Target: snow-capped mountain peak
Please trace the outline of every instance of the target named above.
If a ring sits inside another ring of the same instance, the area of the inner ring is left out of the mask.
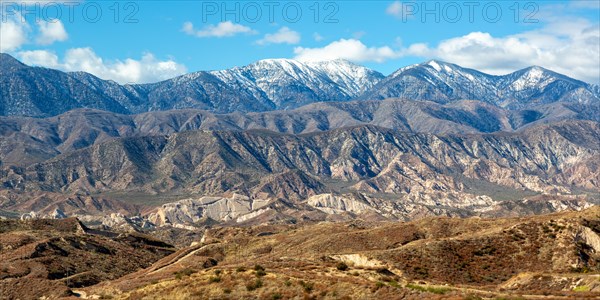
[[[428,100],[443,103],[465,99],[480,100],[503,107],[514,108],[520,108],[532,104],[550,103],[558,101],[585,102],[600,100],[597,91],[590,85],[543,68],[538,66],[529,67],[503,76],[489,75],[473,69],[466,68],[453,64],[436,60],[431,60],[426,62],[405,67],[398,70],[375,86],[372,90],[362,95],[360,99],[382,99],[392,97],[398,97],[417,100]]]
[[[263,93],[277,106],[294,107],[302,103],[306,99],[288,99],[292,88],[295,92],[300,91],[305,97],[314,98],[328,97],[332,99],[342,100],[354,98],[375,84],[385,76],[381,74],[362,66],[357,65],[345,60],[337,60],[314,62],[305,62],[289,59],[264,59],[242,67],[238,67],[226,70],[209,72],[229,85],[235,85],[248,90]]]

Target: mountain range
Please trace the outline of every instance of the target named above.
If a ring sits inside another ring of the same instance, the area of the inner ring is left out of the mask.
[[[505,76],[493,76],[445,62],[431,61],[403,68],[387,76],[343,60],[309,63],[283,59],[271,59],[228,70],[192,73],[158,83],[138,85],[120,85],[83,72],[67,73],[56,70],[27,66],[6,54],[0,55],[0,216],[74,216],[110,227],[120,225],[137,230],[165,226],[191,227],[220,222],[224,224],[289,223],[329,220],[368,219],[410,220],[434,215],[463,216],[498,216],[531,214],[585,208],[600,202],[600,103],[598,87],[534,66]]]
[[[68,72],[26,65],[9,55],[0,53],[0,299],[549,299],[600,299],[600,87],[534,65],[500,77],[437,60],[406,66],[387,76],[344,60],[305,62],[286,59],[268,59],[226,70],[196,72],[151,84],[120,84],[83,72]]]
[[[256,112],[291,109],[317,102],[361,100],[375,100],[389,98],[402,98],[414,100],[426,100],[443,104],[466,99],[483,101],[506,109],[522,109],[532,105],[564,102],[585,104],[596,103],[600,100],[600,88],[539,67],[531,67],[503,76],[494,76],[448,63],[433,60],[428,62],[402,68],[386,77],[380,73],[344,60],[317,62],[302,62],[285,59],[267,59],[242,67],[218,71],[202,71],[188,74],[158,83],[121,85],[83,72],[66,73],[61,71],[24,65],[8,54],[0,54],[0,115],[44,117],[53,116],[78,108],[90,108],[125,114],[188,108],[207,110],[215,113]]]

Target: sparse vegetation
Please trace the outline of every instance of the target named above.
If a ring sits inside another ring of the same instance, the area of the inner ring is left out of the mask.
[[[174,274],[176,278],[176,279],[180,280],[185,276],[190,276],[195,273],[195,271],[189,268],[186,268],[180,271],[175,272]]]
[[[303,288],[305,292],[310,293],[314,288],[314,284],[311,282],[300,281],[299,283]]]
[[[485,219],[458,220],[454,219],[436,219],[393,226],[399,230],[364,228],[351,234],[361,233],[359,245],[349,244],[340,224],[321,224],[309,227],[295,227],[295,234],[291,230],[276,238],[284,245],[300,240],[310,246],[299,245],[303,259],[298,259],[274,242],[271,254],[258,257],[252,249],[248,251],[249,257],[244,257],[227,245],[234,243],[251,249],[265,240],[254,240],[255,228],[219,228],[213,235],[221,240],[222,258],[217,266],[203,267],[209,256],[197,255],[187,256],[185,262],[161,260],[160,265],[150,268],[151,276],[141,276],[108,283],[111,289],[92,291],[94,295],[110,294],[124,287],[132,290],[123,292],[123,298],[136,299],[153,298],[266,299],[358,299],[370,297],[380,299],[409,298],[453,297],[479,300],[477,290],[494,290],[509,278],[515,278],[513,289],[501,291],[503,297],[514,299],[524,291],[529,295],[561,295],[566,298],[594,298],[599,294],[595,292],[598,256],[582,243],[569,244],[569,251],[561,254],[582,260],[579,268],[564,272],[577,271],[581,274],[544,273],[553,271],[544,254],[563,246],[550,243],[542,228],[545,223],[552,231],[554,227],[546,221],[530,222],[528,217],[515,220],[501,220],[499,225]],[[389,249],[372,253],[362,250],[365,260],[378,264],[370,267],[356,262],[356,267],[351,267],[322,254],[315,245],[323,247],[323,243],[339,254],[349,249],[363,249],[365,242],[375,249]],[[561,283],[579,287],[569,290],[561,290],[559,294],[554,289],[559,278],[569,278],[570,283]],[[425,238],[424,232],[431,236],[427,242],[406,245],[406,241]],[[526,238],[525,242],[511,240],[511,231],[518,232]],[[59,265],[52,265],[52,274],[63,274],[65,268]],[[522,270],[539,269],[541,274],[529,275]],[[462,294],[462,287],[472,288],[474,295]],[[495,298],[492,292],[484,294],[486,298]],[[539,256],[527,256],[534,251],[538,251]],[[460,239],[447,239],[459,233]],[[272,261],[272,254],[283,258]],[[396,247],[398,242],[407,246]],[[506,227],[496,231],[496,226]],[[574,224],[571,230],[579,230]],[[11,264],[10,272],[16,272]],[[413,283],[405,285],[405,279]],[[339,233],[339,237],[330,233]],[[249,232],[249,237],[242,235]]]
[[[424,286],[410,283],[405,286],[408,288],[424,292],[427,292],[435,294],[444,294],[450,291],[452,289],[442,287],[426,286]]]

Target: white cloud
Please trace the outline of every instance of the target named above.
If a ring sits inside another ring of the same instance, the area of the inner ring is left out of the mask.
[[[21,20],[21,15],[14,15],[12,16],[5,16],[7,20],[1,21],[0,19],[0,52],[7,52],[15,50],[19,48],[27,42],[27,36],[30,29],[29,25]],[[0,16],[1,18],[1,11]]]
[[[439,43],[437,47],[431,48],[423,44],[414,44],[404,50],[404,54],[429,58],[435,57],[467,67],[474,68],[492,74],[504,74],[533,65],[538,65],[578,79],[593,83],[600,83],[600,29],[597,24],[591,24],[584,20],[571,20],[563,22],[550,24],[542,29],[501,37],[495,37],[488,33],[482,32],[473,32],[466,35],[445,40]]]
[[[59,67],[58,56],[52,52],[45,50],[33,50],[31,51],[21,51],[17,53],[19,59],[26,64],[30,65],[41,66],[49,68],[55,68]]]
[[[378,47],[368,47],[359,40],[353,39],[340,39],[329,44],[321,48],[309,48],[297,47],[294,49],[295,59],[306,61],[319,61],[337,59],[346,59],[355,62],[368,62],[366,61],[382,62],[386,60],[399,57],[401,53],[394,50],[388,46]]]
[[[64,27],[63,23],[59,20],[55,20],[50,22],[42,21],[38,22],[39,30],[39,35],[36,40],[37,43],[41,45],[49,45],[57,41],[64,41],[68,39],[68,35]]]
[[[234,36],[238,34],[256,34],[257,32],[249,27],[238,24],[233,23],[230,21],[224,21],[226,22],[221,22],[216,25],[208,25],[199,30],[195,29],[193,23],[189,22],[185,22],[183,26],[182,31],[189,35],[200,37],[229,37]]]
[[[149,53],[144,54],[141,59],[137,60],[130,58],[123,60],[106,61],[100,57],[90,48],[74,48],[67,51],[61,63],[56,53],[45,50],[23,51],[16,53],[17,57],[27,64],[59,69],[65,71],[82,71],[87,72],[104,79],[108,79],[116,81],[120,83],[146,83],[155,82],[172,78],[179,75],[185,74],[187,70],[185,66],[176,62],[171,59],[161,61],[155,58],[153,54]]]
[[[267,34],[261,39],[255,42],[260,45],[275,44],[298,44],[301,38],[299,33],[290,29],[287,27],[282,27],[275,33],[271,34]]]
[[[31,31],[31,27],[20,14],[15,13],[3,16],[4,20],[0,20],[0,52],[11,52],[17,50],[29,42],[29,34]],[[37,23],[38,27],[38,35],[36,39],[36,43],[42,45],[49,45],[58,41],[64,41],[68,39],[68,35],[61,20],[55,20],[50,22],[40,21]]]

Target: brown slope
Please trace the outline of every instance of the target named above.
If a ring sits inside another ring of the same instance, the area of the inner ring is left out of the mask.
[[[262,178],[296,169],[312,177],[348,183],[364,180],[384,192],[395,180],[409,190],[417,185],[422,186],[424,177],[431,180],[424,186],[457,189],[460,177],[487,182],[515,189],[527,189],[540,192],[567,192],[572,183],[582,182],[582,187],[597,189],[594,178],[583,179],[565,171],[575,168],[586,168],[582,165],[598,156],[598,146],[592,141],[600,131],[598,123],[581,121],[534,127],[518,134],[464,135],[436,135],[399,132],[372,126],[366,126],[298,136],[259,131],[238,132],[220,131],[190,131],[166,137],[130,138],[112,141],[69,153],[16,172],[5,172],[2,177],[5,186],[17,189],[59,191],[96,191],[119,190],[157,191],[192,190],[207,194],[247,190],[258,185]],[[398,163],[397,158],[405,156],[416,159],[415,163]],[[587,173],[581,170],[577,173],[595,176],[596,172],[592,165]],[[398,181],[402,177],[393,174],[408,176],[409,181]],[[414,166],[420,166],[415,174]],[[434,174],[442,174],[436,179]]]
[[[44,296],[52,298],[63,297],[72,294],[72,288],[87,286],[109,279],[115,279],[140,268],[146,267],[160,258],[173,252],[173,247],[145,236],[128,234],[122,235],[90,231],[75,218],[61,220],[7,221],[0,221],[0,298],[13,299],[32,299]]]
[[[595,273],[600,270],[600,258],[595,249],[599,247],[600,211],[598,206],[585,211],[521,218],[479,219],[430,218],[406,223],[353,222],[349,223],[325,223],[303,226],[258,226],[246,228],[215,228],[206,232],[205,242],[182,250],[149,268],[116,280],[103,283],[84,290],[90,295],[114,295],[120,298],[135,297],[145,299],[181,299],[196,297],[263,299],[278,294],[285,298],[310,297],[336,298],[345,297],[366,299],[427,298],[454,299],[483,297],[490,298],[520,298],[531,299],[548,297],[554,299],[591,299],[600,296],[600,284]],[[267,275],[255,276],[254,265],[263,266]],[[246,288],[258,278],[262,280],[262,287]],[[345,262],[348,269],[341,267],[340,262]],[[304,288],[308,283],[312,289]]]

